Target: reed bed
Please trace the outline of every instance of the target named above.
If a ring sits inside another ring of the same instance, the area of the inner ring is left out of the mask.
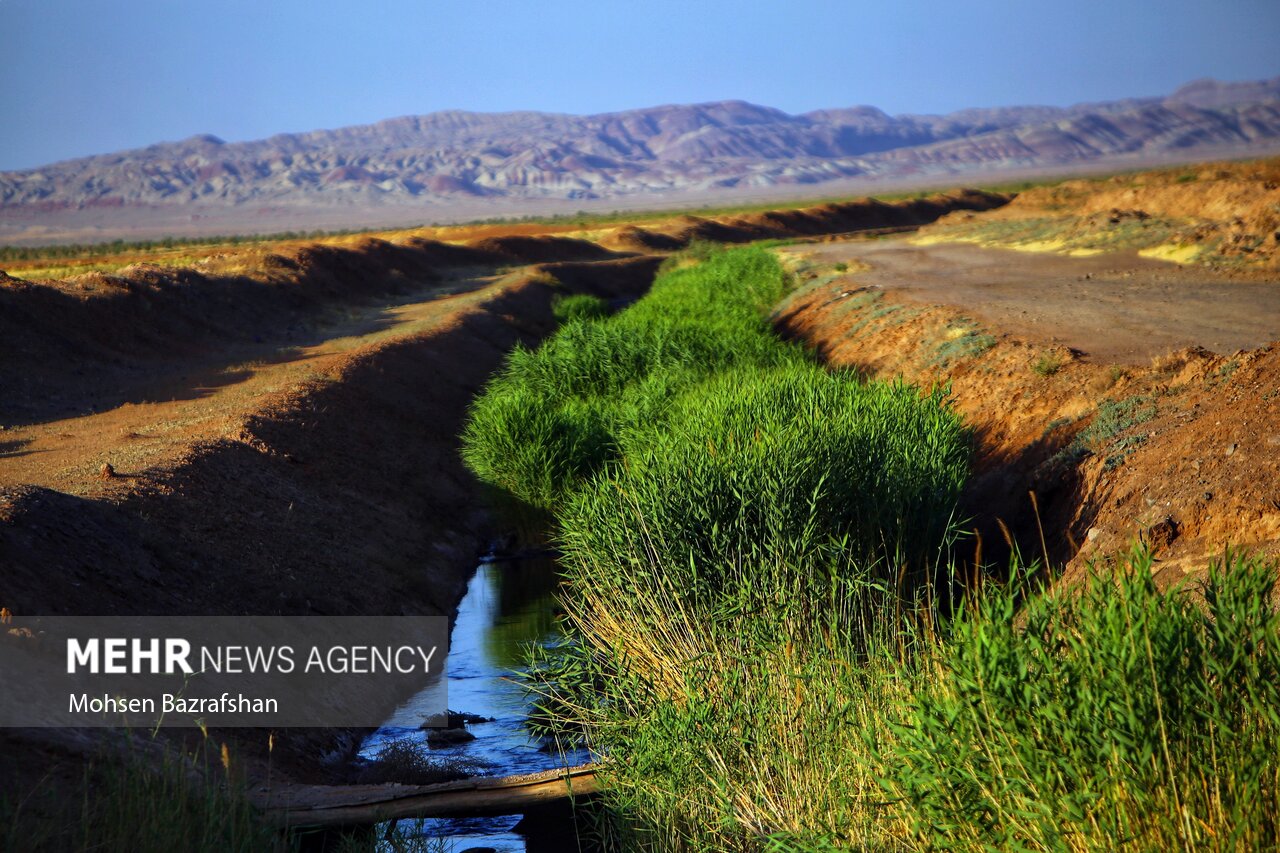
[[[1198,586],[1159,592],[1151,581],[1151,554],[1138,550],[1107,563],[1071,589],[1028,580],[1040,568],[1015,562],[1006,574],[1020,581],[960,590],[950,566],[954,508],[968,471],[970,437],[945,394],[828,371],[771,333],[764,317],[786,288],[777,262],[759,248],[724,252],[703,247],[671,264],[645,299],[607,319],[571,320],[538,351],[518,350],[476,405],[465,436],[467,461],[483,479],[552,514],[564,555],[566,638],[557,648],[535,650],[529,677],[540,704],[532,725],[540,734],[583,741],[607,759],[608,814],[599,832],[605,849],[670,851],[975,850],[1275,850],[1280,838],[1280,620],[1274,610],[1276,565],[1227,554]]]

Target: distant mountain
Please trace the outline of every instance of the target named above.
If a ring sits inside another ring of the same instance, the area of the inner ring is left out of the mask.
[[[634,198],[652,194],[816,184],[837,179],[968,175],[1014,169],[1072,167],[1124,159],[1215,156],[1280,148],[1280,79],[1230,84],[1205,79],[1188,84],[1166,98],[1144,98],[1060,108],[1037,106],[963,110],[946,115],[889,115],[869,105],[795,115],[739,101],[657,107],[591,116],[522,112],[487,114],[452,111],[393,119],[370,125],[274,136],[260,141],[229,143],[210,135],[0,174],[0,212],[172,206],[419,206],[477,200]]]

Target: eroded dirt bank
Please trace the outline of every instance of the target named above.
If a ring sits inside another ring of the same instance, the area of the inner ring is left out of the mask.
[[[1203,270],[1156,269],[1131,256],[1072,258],[960,247],[949,254],[906,245],[868,246],[796,247],[791,257],[808,281],[778,312],[779,327],[810,344],[833,364],[851,366],[882,379],[900,376],[921,384],[950,383],[956,404],[976,430],[979,453],[976,478],[966,494],[964,510],[982,536],[985,560],[1004,556],[1002,521],[1013,531],[1024,557],[1042,558],[1046,545],[1051,563],[1080,573],[1090,559],[1123,549],[1140,537],[1156,548],[1162,582],[1199,572],[1226,544],[1280,554],[1280,344],[1273,305],[1280,285],[1258,281],[1238,283]],[[1206,297],[1216,311],[1240,318],[1221,352],[1186,345],[1185,334],[1210,322],[1197,307]],[[1096,330],[1054,310],[1063,299],[1092,314]],[[1095,295],[1056,291],[1054,282],[1065,275]],[[1159,294],[1181,279],[1195,280],[1189,293]],[[1182,335],[1181,349],[1169,350],[1170,335]]]
[[[200,430],[183,429],[146,468],[121,466],[105,481],[91,474],[73,490],[10,481],[0,488],[0,565],[4,566],[3,604],[15,613],[252,614],[342,614],[451,613],[481,547],[487,514],[479,491],[457,458],[457,437],[471,397],[517,341],[533,342],[555,325],[549,308],[552,295],[574,289],[622,299],[642,292],[659,261],[641,258],[573,267],[574,283],[567,288],[536,272],[498,278],[467,294],[432,303],[433,315],[400,328],[382,328],[333,351],[266,367],[256,394],[240,388]],[[315,730],[275,740],[276,765],[312,777],[356,742],[353,734]],[[118,434],[109,412],[60,422],[95,459],[118,459],[133,439]],[[165,426],[163,405],[148,413],[154,429]],[[66,471],[56,467],[43,473],[57,481]],[[34,772],[50,757],[31,757]],[[47,457],[37,445],[25,459]],[[396,697],[369,696],[369,701],[391,703]],[[181,402],[169,405],[168,415],[180,414]],[[93,746],[71,736],[69,746]]]
[[[1153,257],[1180,262],[1193,261],[1222,272],[1273,280],[1280,267],[1280,157],[1244,162],[1221,162],[1121,175],[1097,180],[1076,180],[1029,189],[997,213],[977,215],[956,212],[924,230],[923,240],[961,241],[1017,247],[1032,251],[1053,251],[1087,255],[1129,248]]]
[[[487,516],[482,496],[457,457],[457,440],[468,403],[515,342],[533,342],[552,328],[551,299],[558,293],[591,292],[619,302],[643,293],[662,257],[654,247],[623,253],[586,240],[519,233],[488,235],[457,244],[412,238],[396,243],[370,239],[347,247],[308,246],[210,257],[189,270],[139,266],[116,274],[87,273],[66,281],[27,282],[0,275],[0,605],[16,613],[247,614],[342,614],[449,613],[457,602],[482,540]],[[726,221],[682,218],[664,230],[670,248],[717,234],[728,241],[911,226],[956,209],[983,209],[1008,200],[998,195],[964,193],[891,205],[869,202]],[[352,733],[318,731],[275,740],[275,767],[309,777],[355,743]],[[6,732],[7,787],[42,776],[62,749],[92,750],[95,739],[69,733],[20,748]]]

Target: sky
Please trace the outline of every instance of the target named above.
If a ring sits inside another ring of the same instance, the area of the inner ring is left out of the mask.
[[[870,103],[892,113],[935,113],[976,106],[1073,103],[1166,93],[1195,78],[1243,80],[1280,76],[1280,0],[875,0],[790,0],[784,3],[711,0],[369,0],[340,3],[310,0],[0,0],[0,171],[208,133],[236,141],[451,109],[482,111],[533,110],[588,114],[665,104],[741,99],[793,112]]]

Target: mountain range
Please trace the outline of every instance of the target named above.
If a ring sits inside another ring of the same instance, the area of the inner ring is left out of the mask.
[[[0,209],[11,222],[15,216],[92,208],[273,206],[277,209],[313,207],[436,207],[482,201],[639,199],[657,194],[714,194],[862,179],[950,181],[1019,170],[1070,170],[1093,164],[1182,160],[1280,151],[1280,79],[1239,83],[1197,80],[1169,95],[1063,107],[1034,106],[963,110],[945,115],[890,115],[870,105],[794,114],[741,101],[655,107],[591,116],[522,112],[488,114],[448,111],[332,130],[283,134],[257,141],[227,142],[208,134],[121,152],[69,160],[34,169],[0,173]]]

